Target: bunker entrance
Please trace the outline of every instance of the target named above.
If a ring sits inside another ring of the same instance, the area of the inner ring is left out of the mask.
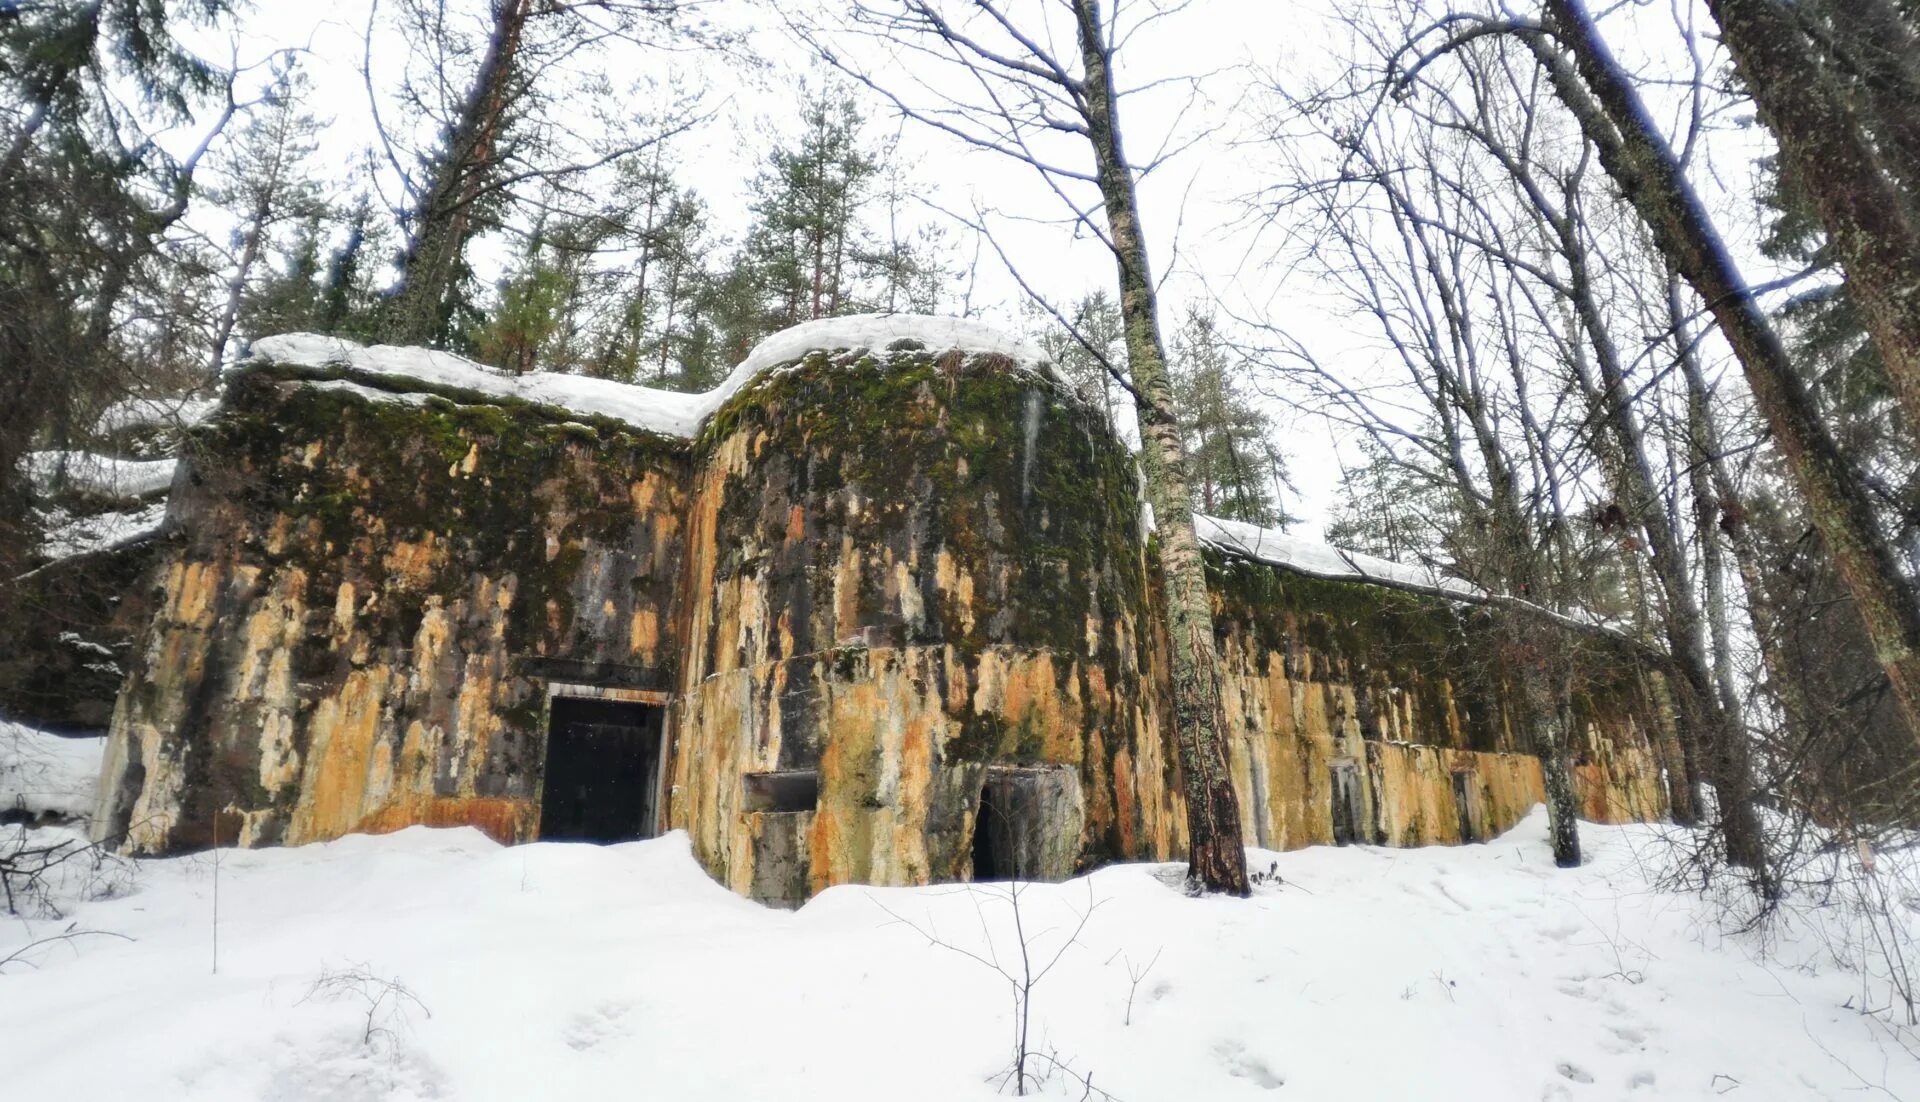
[[[1054,766],[1025,767],[989,766],[979,797],[973,833],[971,877],[973,881],[1019,880],[1040,881],[1062,880],[1072,875],[1078,864],[1084,809],[1078,775],[1072,769]]]
[[[1480,841],[1480,832],[1475,821],[1473,794],[1473,773],[1467,769],[1452,772],[1452,782],[1457,810],[1459,838],[1462,844]]]
[[[1332,829],[1334,844],[1342,846],[1365,840],[1362,830],[1364,820],[1358,768],[1355,762],[1336,762],[1330,768],[1330,781],[1332,804]]]
[[[543,840],[564,840],[609,843],[651,837],[655,832],[664,709],[654,705],[586,698],[554,697],[550,703],[545,772],[538,836]]]

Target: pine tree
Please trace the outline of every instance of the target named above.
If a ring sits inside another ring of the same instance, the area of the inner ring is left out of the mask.
[[[1283,526],[1291,521],[1281,504],[1281,491],[1286,485],[1285,465],[1273,442],[1271,420],[1244,392],[1251,367],[1237,357],[1220,333],[1216,318],[1203,307],[1190,306],[1174,336],[1170,368],[1188,448],[1190,489],[1195,509],[1207,514],[1265,526]]]
[[[761,296],[765,328],[770,332],[810,319],[854,312],[859,308],[859,285],[866,273],[861,257],[872,254],[861,218],[880,164],[875,152],[862,135],[860,105],[847,91],[830,87],[809,97],[803,106],[800,135],[792,144],[775,147],[752,186],[754,223],[746,238],[742,259]]]
[[[0,150],[0,363],[7,366],[9,393],[0,407],[0,579],[13,577],[29,542],[27,488],[20,474],[21,459],[35,445],[65,446],[89,421],[88,413],[125,392],[130,379],[122,326],[132,297],[152,297],[156,316],[182,288],[166,236],[186,212],[197,164],[232,113],[231,108],[200,128],[204,142],[182,158],[152,139],[160,130],[190,122],[189,108],[221,87],[224,75],[174,37],[180,26],[220,23],[230,13],[227,0],[172,4],[94,1],[90,3],[7,5],[0,17]],[[180,332],[170,315],[154,335],[170,340]]]
[[[1044,308],[1031,302],[1025,307],[1028,325],[1036,341],[1087,404],[1103,411],[1117,432],[1122,422],[1121,411],[1131,403],[1115,379],[1116,371],[1122,379],[1127,376],[1124,325],[1117,304],[1103,287],[1080,298],[1066,313],[1069,325],[1064,326]]]

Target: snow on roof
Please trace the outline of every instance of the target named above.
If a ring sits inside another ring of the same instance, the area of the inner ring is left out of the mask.
[[[106,435],[127,429],[154,426],[190,426],[206,419],[218,405],[218,397],[171,396],[167,397],[133,397],[113,403],[104,410],[95,425],[95,434]]]
[[[40,545],[40,552],[51,561],[117,548],[152,535],[164,528],[168,506],[164,500],[130,509],[78,517],[56,514],[55,522],[49,525]]]
[[[173,480],[177,460],[170,458],[151,460],[122,459],[81,451],[38,451],[27,457],[27,471],[32,482],[43,491],[66,488],[118,498],[138,498],[168,490]]]
[[[1047,372],[1045,357],[1031,346],[1006,336],[987,324],[969,319],[899,314],[868,314],[813,320],[767,337],[715,389],[699,394],[680,393],[578,375],[538,372],[515,376],[450,353],[394,346],[363,346],[347,340],[308,333],[289,334],[255,340],[244,364],[268,363],[342,369],[354,375],[403,385],[409,381],[557,407],[582,415],[612,418],[648,431],[689,438],[697,435],[707,418],[742,388],[766,371],[815,351],[884,350],[905,339],[936,352],[957,351],[1005,355],[1025,369]]]
[[[1196,537],[1222,552],[1318,578],[1355,581],[1419,591],[1477,604],[1491,604],[1528,611],[1571,629],[1599,632],[1619,638],[1630,638],[1606,618],[1584,609],[1555,610],[1523,599],[1492,594],[1470,582],[1429,567],[1406,564],[1302,539],[1279,530],[1195,513]]]
[[[1431,568],[1400,563],[1292,536],[1278,529],[1264,528],[1248,523],[1196,514],[1194,519],[1197,538],[1229,554],[1323,578],[1394,583],[1431,589],[1470,599],[1486,596],[1479,587]]]

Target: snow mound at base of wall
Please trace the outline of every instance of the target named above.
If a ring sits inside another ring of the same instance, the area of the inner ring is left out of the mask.
[[[1009,1059],[1010,985],[984,959],[1019,969],[1023,936],[1049,973],[1031,992],[1032,1044],[1127,1102],[1301,1100],[1473,1102],[1858,1099],[1920,1096],[1919,1038],[1889,1006],[1887,979],[1837,964],[1835,950],[1863,924],[1851,907],[1795,896],[1787,919],[1748,934],[1697,891],[1660,886],[1694,836],[1670,828],[1582,826],[1589,862],[1574,870],[1554,869],[1541,813],[1486,845],[1396,851],[1364,846],[1248,854],[1267,879],[1249,899],[1189,898],[1176,889],[1183,865],[1121,865],[1063,884],[1023,884],[1017,929],[1005,885],[829,889],[796,913],[755,906],[706,879],[682,834],[610,847],[552,842],[502,850],[471,828],[351,837],[306,847],[145,861],[120,899],[73,900],[62,923],[0,919],[0,958],[65,926],[116,933],[41,946],[0,977],[5,1093],[17,1099],[504,1099],[648,1096],[686,1100],[790,1099],[796,1102],[987,1102]],[[1912,851],[1882,854],[1881,873],[1911,884]],[[1897,904],[1882,919],[1908,945],[1920,919]],[[1082,1085],[1055,1073],[1040,1097],[1088,1098]]]
[[[694,395],[578,375],[538,372],[515,376],[447,352],[396,346],[363,346],[341,338],[300,332],[255,340],[241,366],[271,364],[343,370],[350,374],[404,385],[408,381],[560,408],[583,416],[611,418],[647,431],[688,438],[696,437],[708,417],[759,375],[812,352],[885,351],[905,341],[937,353],[950,351],[1005,356],[1022,368],[1050,374],[1041,352],[981,322],[968,319],[902,314],[868,314],[814,320],[765,338],[716,389]]]

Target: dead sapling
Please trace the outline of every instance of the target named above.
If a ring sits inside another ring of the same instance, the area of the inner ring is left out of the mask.
[[[1131,1011],[1136,998],[1138,986],[1151,971],[1164,951],[1163,945],[1143,964],[1137,963],[1123,950],[1117,951],[1106,963],[1111,964],[1116,957],[1121,960],[1129,978],[1129,985],[1123,1020],[1123,1026],[1131,1026]],[[1260,874],[1256,872],[1252,878],[1256,884],[1260,882]]]
[[[1025,1096],[1058,1074],[1083,1087],[1086,1097],[1113,1098],[1110,1094],[1091,1085],[1091,1075],[1075,1071],[1054,1053],[1036,1051],[1030,1031],[1034,993],[1078,941],[1093,913],[1104,901],[1094,899],[1089,880],[1087,906],[1081,910],[1069,909],[1074,921],[1056,945],[1047,945],[1056,929],[1049,927],[1031,931],[1021,898],[1032,885],[1016,879],[990,885],[970,884],[964,888],[974,902],[984,949],[976,950],[945,938],[930,919],[924,925],[907,919],[876,899],[876,903],[894,920],[921,935],[930,944],[958,954],[995,972],[1007,985],[1013,1008],[1011,1058],[1006,1069],[990,1078],[1003,1090],[1011,1084],[1016,1095]],[[1017,955],[1003,959],[992,933],[985,904],[1004,901],[1011,912]]]
[[[362,964],[347,969],[323,971],[299,1003],[313,999],[359,1002],[364,1008],[361,1043],[372,1049],[383,1039],[391,1052],[397,1052],[403,1033],[410,1028],[412,1014],[416,1011],[428,1019],[432,1015],[424,1002],[399,979],[379,976]]]

